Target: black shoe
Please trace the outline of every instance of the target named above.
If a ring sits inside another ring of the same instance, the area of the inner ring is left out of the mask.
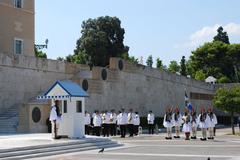
[[[172,139],[172,137],[169,137],[169,139]]]
[[[165,139],[169,139],[169,137],[165,137]]]
[[[185,138],[185,140],[191,140],[189,138]]]
[[[174,138],[180,138],[180,136],[174,136]]]

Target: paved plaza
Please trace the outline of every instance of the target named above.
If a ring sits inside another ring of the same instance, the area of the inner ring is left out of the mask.
[[[117,137],[111,138],[121,143],[125,145],[117,148],[106,149],[102,154],[98,154],[98,150],[94,150],[67,154],[40,158],[36,158],[36,160],[72,160],[76,159],[87,160],[157,160],[161,159],[166,160],[177,160],[175,159],[184,160],[207,160],[208,156],[213,160],[229,160],[227,159],[235,160],[240,159],[240,136],[234,136],[227,134],[231,132],[231,128],[221,129],[217,130],[217,136],[215,140],[201,141],[199,139],[195,140],[186,141],[182,138],[178,140],[165,140],[164,138],[165,134],[151,135],[153,136],[145,135],[141,135],[137,137],[132,138],[128,138],[122,139]],[[239,128],[236,128],[237,133]]]

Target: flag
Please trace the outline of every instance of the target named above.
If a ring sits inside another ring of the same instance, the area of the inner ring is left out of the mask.
[[[189,104],[187,106],[188,110],[192,112],[193,107],[192,107],[191,103],[187,103]]]
[[[186,89],[185,91],[185,101],[188,101],[188,96],[186,92]]]

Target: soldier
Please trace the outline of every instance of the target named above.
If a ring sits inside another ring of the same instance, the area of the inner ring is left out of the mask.
[[[192,129],[192,134],[191,139],[197,139],[196,135],[197,137],[197,132],[198,120],[196,112],[194,108],[193,107],[191,114],[191,123],[192,127],[191,125]]]
[[[173,137],[176,138],[180,138],[180,128],[182,124],[183,120],[182,122],[182,116],[180,112],[179,113],[179,109],[177,106],[173,115],[173,121],[175,128],[176,136]]]
[[[59,136],[58,135],[59,122],[61,118],[61,116],[59,108],[59,101],[57,100],[55,100],[55,105],[53,105],[51,109],[50,116],[49,120],[51,121],[52,129],[52,136],[54,139],[58,139],[61,137]]]
[[[182,129],[184,133],[185,131],[185,140],[190,140],[189,136],[190,138],[190,133],[192,129],[191,126],[191,118],[189,112],[187,108],[185,108],[185,112],[183,118],[184,123],[183,125],[183,129]]]
[[[170,108],[169,108],[165,110],[167,111],[166,112],[164,118],[163,125],[167,130],[167,136],[164,138],[168,139],[172,139],[172,134],[173,120],[172,112]]]
[[[119,118],[119,122],[120,128],[121,138],[125,138],[126,132],[126,127],[128,120],[128,116],[123,107],[122,110],[118,117]]]
[[[117,114],[116,114],[114,109],[112,109],[110,113],[110,125],[109,123],[110,130],[110,135],[112,136],[116,136],[116,132],[117,118]]]
[[[149,134],[154,134],[154,125],[155,117],[151,110],[150,110],[147,117],[148,125]]]
[[[129,137],[133,137],[134,131],[134,124],[133,126],[134,120],[134,114],[132,109],[130,109],[128,115],[128,125],[129,135],[130,133]]]
[[[90,123],[91,125],[91,120],[90,115],[86,110],[85,113],[84,119],[85,123],[85,134],[88,135],[90,134],[90,130],[91,126]]]
[[[93,123],[94,131],[94,135],[99,136],[100,136],[102,121],[102,119],[99,113],[99,111],[96,111],[96,112],[93,118]]]
[[[207,135],[206,131],[208,127],[209,119],[209,117],[204,108],[202,108],[201,111],[201,113],[198,117],[199,127],[201,128],[202,132],[202,136],[201,140],[204,141],[208,140],[205,138],[207,137],[206,133]]]
[[[106,111],[102,113],[102,120],[103,134],[104,138],[105,136],[109,137],[109,133],[110,127],[109,128],[110,122],[110,114],[106,109]]]
[[[213,109],[211,108],[208,109],[209,122],[208,131],[209,131],[209,135],[208,139],[214,139],[214,128],[217,123],[217,118],[215,114],[213,113]]]
[[[134,130],[134,134],[137,135],[138,135],[140,122],[140,118],[137,111],[136,113],[135,111],[134,120],[133,118]]]

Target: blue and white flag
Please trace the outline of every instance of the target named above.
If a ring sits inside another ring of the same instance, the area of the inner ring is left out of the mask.
[[[188,103],[187,107],[190,112],[192,112],[193,108],[191,104],[192,103]]]

